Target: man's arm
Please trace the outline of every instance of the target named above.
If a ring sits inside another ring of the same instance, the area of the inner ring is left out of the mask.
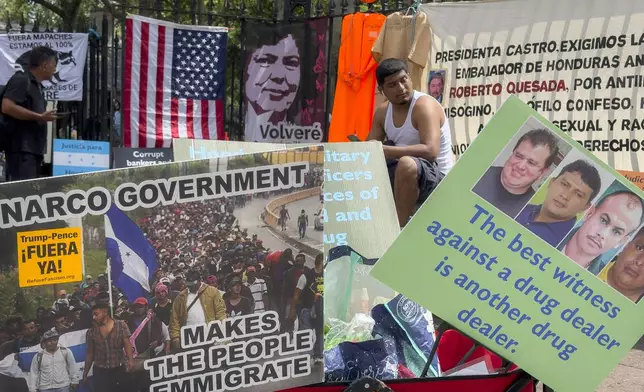
[[[224,320],[226,317],[226,304],[222,297],[220,293],[217,289],[212,288],[213,294],[213,298],[215,314],[215,320]]]
[[[124,350],[126,355],[127,361],[127,370],[129,371],[133,369],[134,362],[133,351],[134,351],[132,345],[130,341],[130,337],[131,335],[128,327],[125,322],[121,321],[124,329],[123,340]],[[120,321],[115,321],[118,322]]]
[[[82,379],[83,383],[87,382],[87,377],[89,372],[92,367],[94,359],[93,360],[94,350],[94,345],[93,338],[91,332],[91,328],[86,335],[86,344],[87,346],[85,359],[84,368]]]
[[[384,141],[386,134],[384,126],[387,104],[383,104],[377,108],[373,118],[372,125],[370,132],[367,138],[367,141],[373,140],[378,141]]]
[[[169,333],[171,341],[175,348],[180,348],[180,331],[181,327],[179,317],[179,306],[180,308],[179,301],[183,301],[183,298],[177,298],[173,302],[169,327]]]
[[[407,146],[383,146],[384,154],[387,159],[398,159],[404,156],[411,156],[425,159],[428,161],[435,161],[438,156],[440,149],[441,125],[441,120],[444,116],[442,107],[434,100],[424,96],[418,99],[414,107],[412,114],[412,121],[418,129],[420,142],[419,144]]]

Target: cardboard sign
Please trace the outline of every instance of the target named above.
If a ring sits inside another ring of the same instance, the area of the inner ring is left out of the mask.
[[[372,275],[425,307],[454,326],[556,390],[592,391],[641,337],[644,328],[644,305],[637,303],[644,292],[644,270],[640,250],[644,235],[642,225],[644,210],[641,191],[515,97],[510,97],[372,270]]]
[[[80,140],[54,139],[53,156],[53,176],[77,174],[105,170],[110,169],[110,146],[109,142],[88,141]]]
[[[54,50],[57,56],[56,71],[50,81],[43,81],[43,95],[47,101],[81,101],[83,94],[83,77],[88,44],[88,33],[69,33],[39,32],[38,33],[0,34],[0,85],[5,85],[9,79],[15,72],[29,68],[28,53],[33,47],[46,46]]]
[[[376,259],[382,255],[400,232],[386,164],[381,144],[377,142],[325,144],[325,152],[317,158],[325,162],[323,193],[324,206],[311,223],[324,231],[323,239],[325,255],[334,249],[342,254],[325,268],[326,288],[328,292],[343,293],[347,295],[335,295],[330,299],[325,300],[325,319],[334,318],[350,321],[355,313],[368,311],[376,302],[395,297],[394,291],[369,276],[370,266],[358,263],[361,258]],[[297,153],[292,151],[278,151],[289,146],[281,144],[174,139],[173,144],[175,160],[190,160],[208,157],[216,161],[219,168],[225,169],[231,156],[252,152],[264,152],[264,156],[273,163],[285,162]],[[365,299],[370,308],[364,310]],[[344,251],[347,246],[351,249]]]
[[[113,168],[121,168],[147,166],[163,163],[168,163],[173,161],[173,156],[172,149],[168,148],[161,148],[157,149],[153,148],[148,149],[144,148],[113,148]]]
[[[83,265],[82,229],[77,227],[65,228],[67,229],[40,230],[17,233],[19,285],[21,287],[27,287],[82,281]]]
[[[70,355],[71,379],[81,380],[88,348],[87,340],[97,336],[96,317],[113,318],[125,331],[137,353],[124,351],[128,361],[141,362],[136,378],[149,385],[148,392],[172,391],[184,388],[197,378],[211,389],[266,392],[323,382],[322,344],[323,317],[313,317],[296,324],[309,311],[320,315],[324,308],[323,263],[320,251],[301,254],[257,223],[269,193],[278,195],[283,200],[296,201],[320,194],[325,162],[303,158],[307,153],[324,154],[322,145],[292,150],[294,159],[274,164],[258,153],[230,158],[230,170],[218,170],[215,160],[201,160],[0,184],[0,239],[5,257],[0,260],[0,294],[12,301],[0,301],[0,324],[10,326],[17,317],[55,328]],[[17,353],[3,353],[0,359],[0,376],[15,379],[31,377],[40,343]],[[151,300],[163,291],[173,293],[172,302],[186,305],[169,307],[151,321],[141,307],[152,309]],[[267,271],[269,255],[278,250],[290,259],[292,267]],[[199,318],[187,317],[188,308],[195,297],[203,311]],[[310,230],[308,238],[322,248],[322,232]],[[168,334],[172,347],[156,346],[148,339],[161,339]],[[287,308],[275,299],[299,300],[298,307]],[[132,376],[124,372],[119,380],[123,386]],[[149,349],[156,350],[157,355],[140,355]],[[93,313],[94,305],[108,305]],[[127,346],[121,338],[117,351]],[[88,385],[96,384],[90,371]],[[36,344],[44,337],[37,331]],[[283,282],[279,287],[270,282]]]

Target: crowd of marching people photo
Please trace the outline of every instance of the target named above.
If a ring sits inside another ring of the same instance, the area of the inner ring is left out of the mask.
[[[323,253],[318,254],[311,268],[306,266],[307,256],[285,245],[283,249],[267,249],[260,238],[239,225],[236,209],[243,208],[254,196],[235,197],[159,207],[145,211],[146,215],[136,221],[156,252],[158,267],[149,283],[149,294],[133,298],[127,289],[109,283],[109,275],[86,276],[84,282],[75,285],[73,292],[59,291],[51,309],[39,308],[35,319],[9,318],[0,332],[0,359],[39,345],[42,350],[28,363],[18,363],[22,370],[29,373],[28,379],[0,376],[0,389],[18,392],[54,391],[67,392],[80,385],[92,391],[146,391],[151,382],[143,365],[144,360],[183,351],[180,342],[180,327],[272,310],[280,315],[281,333],[292,332],[297,329],[315,329],[316,342],[311,362],[322,363],[323,337],[322,303],[323,287]],[[70,350],[59,344],[60,335],[85,330],[87,348],[83,373],[77,370]],[[112,280],[116,284],[119,271],[112,270]]]

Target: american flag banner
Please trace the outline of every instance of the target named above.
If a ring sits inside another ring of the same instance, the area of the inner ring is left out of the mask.
[[[206,139],[224,139],[224,128],[225,76],[228,38],[228,29],[224,27],[178,25],[173,23],[137,16],[129,16],[126,21],[123,92],[123,131],[125,147],[157,148],[170,147],[173,138]]]

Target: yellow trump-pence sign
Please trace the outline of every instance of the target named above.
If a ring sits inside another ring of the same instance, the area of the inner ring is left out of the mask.
[[[17,233],[19,287],[25,287],[81,281],[83,269],[82,260],[82,229],[78,227],[66,228],[21,232]]]

